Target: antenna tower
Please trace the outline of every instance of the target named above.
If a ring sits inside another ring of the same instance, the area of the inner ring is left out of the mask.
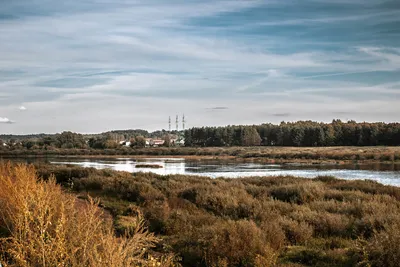
[[[184,131],[185,130],[185,126],[186,120],[185,121],[185,116],[183,113],[182,120],[182,130]]]
[[[179,125],[179,119],[177,114],[176,116],[176,130],[178,133]]]
[[[171,132],[171,118],[169,115],[169,122],[168,120],[169,126],[169,132]]]

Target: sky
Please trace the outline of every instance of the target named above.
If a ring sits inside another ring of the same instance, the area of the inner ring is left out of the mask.
[[[390,122],[399,121],[400,105],[400,2],[396,0],[262,0],[209,0],[75,0],[63,1],[41,0],[3,0],[0,9],[0,133],[26,134],[31,133],[54,133],[68,130],[83,133],[95,133],[115,129],[132,129],[141,128],[149,130],[168,129],[168,116],[172,119],[175,129],[175,115],[185,114],[187,127],[244,124],[278,123],[283,121],[311,120],[328,122],[333,119]]]

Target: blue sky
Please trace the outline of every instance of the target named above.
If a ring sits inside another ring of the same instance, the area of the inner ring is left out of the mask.
[[[114,129],[143,128],[151,130],[168,128],[168,116],[185,113],[189,126],[240,124],[304,120],[330,121],[335,118],[365,121],[398,121],[400,93],[400,1],[358,0],[302,0],[227,1],[149,0],[145,1],[125,0],[75,0],[63,1],[41,0],[14,0],[3,2],[0,8],[0,133],[22,133],[57,132],[69,130],[87,133]]]

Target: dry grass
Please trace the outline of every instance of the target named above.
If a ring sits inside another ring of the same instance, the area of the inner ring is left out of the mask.
[[[63,192],[60,186],[56,184],[54,179],[43,181],[38,180],[35,169],[30,166],[21,165],[1,164],[0,169],[0,226],[2,234],[0,251],[3,265],[8,266],[154,266],[155,260],[149,259],[147,251],[156,244],[158,240],[154,235],[147,232],[143,226],[143,219],[137,218],[135,225],[130,228],[128,236],[116,237],[113,231],[112,222],[105,220],[102,212],[95,201],[91,199],[87,202],[78,202],[74,196]],[[163,264],[171,264],[171,258],[166,258]]]

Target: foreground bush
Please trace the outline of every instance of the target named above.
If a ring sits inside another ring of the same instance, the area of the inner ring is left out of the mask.
[[[373,239],[371,243],[367,245],[367,251],[369,260],[373,266],[381,266],[394,267],[399,265],[400,259],[400,225],[397,224],[389,227],[386,231],[380,233]]]
[[[111,218],[107,217],[98,207],[94,201],[79,201],[71,195],[63,192],[60,186],[56,185],[55,180],[51,178],[47,181],[39,181],[34,168],[23,165],[14,166],[1,164],[0,169],[0,256],[0,262],[6,266],[152,266],[157,263],[148,256],[147,250],[154,246],[158,239],[143,229],[143,220],[139,219],[137,224],[131,229],[128,236],[117,238],[114,234]],[[170,258],[162,259],[163,266],[171,265]]]

